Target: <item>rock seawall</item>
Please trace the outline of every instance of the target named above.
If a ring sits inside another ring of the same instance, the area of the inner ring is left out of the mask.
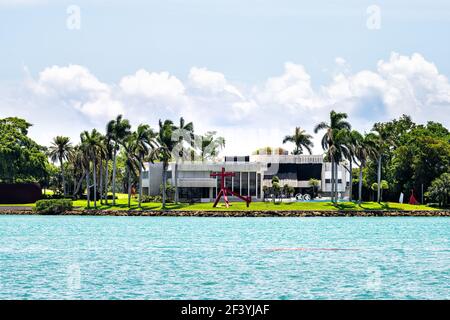
[[[144,210],[140,211],[134,210],[73,210],[59,214],[62,215],[88,216],[164,216],[199,217],[350,217],[354,216],[365,217],[385,217],[408,216],[433,217],[440,216],[450,217],[450,210],[422,211],[369,211],[307,211],[308,210],[300,211],[192,211],[187,210],[181,211],[154,211]],[[36,211],[25,210],[10,209],[6,210],[0,210],[0,215],[38,215]]]

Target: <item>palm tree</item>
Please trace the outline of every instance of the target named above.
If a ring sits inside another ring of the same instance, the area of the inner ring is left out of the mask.
[[[303,154],[303,148],[307,149],[310,155],[311,153],[312,155],[312,150],[313,144],[311,140],[312,136],[306,133],[307,132],[299,127],[296,127],[295,130],[294,134],[290,136],[288,134],[283,140],[283,145],[287,142],[291,142],[295,144],[295,148],[292,154],[296,155]]]
[[[180,117],[179,122],[179,126],[174,128],[174,130],[178,136],[178,140],[179,156],[182,160],[190,152],[183,147],[183,141],[187,135],[189,137],[189,141],[192,148],[194,141],[193,131],[194,132],[193,122],[185,123],[184,117]],[[173,178],[174,179],[175,195],[175,203],[178,203],[179,198],[178,187],[178,157],[175,164],[175,170]]]
[[[172,157],[172,152],[179,141],[172,139],[173,133],[177,128],[170,119],[163,122],[159,119],[159,131],[156,137],[156,139],[158,146],[151,151],[150,159],[152,162],[157,159],[163,163],[163,167],[162,178],[163,182],[162,199],[162,206],[164,210],[166,206],[166,194],[167,174],[168,164]]]
[[[63,161],[68,159],[73,149],[71,142],[69,137],[57,136],[53,140],[51,145],[49,149],[49,155],[52,162],[56,162],[58,160],[60,164],[64,196],[68,195],[67,194]]]
[[[106,152],[106,156],[105,160],[106,164],[105,169],[105,181],[104,194],[103,196],[105,200],[105,203],[108,204],[108,195],[109,173],[109,161],[113,156],[113,152],[114,146],[112,142],[113,141],[114,131],[114,127],[115,121],[109,121],[106,127],[106,133],[104,141],[103,139],[104,144],[104,148]]]
[[[131,193],[133,182],[132,178],[136,178],[136,172],[141,168],[141,164],[139,161],[139,156],[138,151],[140,147],[139,145],[138,136],[137,132],[134,132],[126,138],[122,143],[123,149],[125,156],[126,173],[127,181],[128,206],[131,207]]]
[[[345,157],[349,162],[349,167],[345,166],[345,168],[349,173],[350,180],[349,183],[349,201],[352,201],[353,193],[353,163],[355,162],[356,156],[356,151],[357,145],[359,142],[361,135],[358,131],[354,130],[350,131],[347,131],[347,135],[345,145],[346,146]]]
[[[72,175],[74,181],[73,194],[75,196],[77,195],[81,187],[86,174],[84,159],[84,154],[81,145],[75,145],[67,160],[72,171],[71,175]]]
[[[134,152],[136,156],[138,161],[139,173],[139,208],[141,208],[142,200],[142,170],[144,167],[144,157],[148,154],[150,149],[155,149],[156,145],[155,141],[156,135],[150,127],[149,125],[141,124],[133,134],[134,142],[134,148],[135,148]],[[129,151],[132,152],[132,150]]]
[[[106,134],[109,135],[111,139],[114,143],[113,150],[113,174],[112,181],[113,187],[112,185],[113,199],[113,205],[115,205],[116,176],[117,156],[117,152],[120,146],[130,134],[131,125],[128,120],[122,118],[122,115],[118,115],[116,119],[110,121],[107,126],[107,131],[109,128],[110,132]]]
[[[395,142],[392,137],[392,132],[389,131],[383,123],[378,123],[374,125],[372,131],[377,133],[378,140],[377,145],[377,151],[378,149],[377,156],[378,154],[377,163],[377,202],[380,203],[381,201],[381,193],[382,159],[383,155],[393,146],[395,146]]]
[[[322,148],[326,151],[327,156],[331,161],[331,167],[332,197],[333,203],[337,197],[337,166],[343,155],[345,146],[344,143],[346,134],[347,136],[347,131],[351,130],[351,126],[349,122],[346,121],[347,115],[346,113],[339,113],[332,110],[330,113],[330,123],[322,122],[315,126],[314,132],[317,133],[321,130],[326,130],[326,131],[321,141]]]
[[[87,176],[86,180],[87,180],[88,205],[89,207],[90,194],[89,177],[90,165],[90,161],[94,162],[93,163],[93,182],[94,194],[93,192],[94,198],[94,207],[97,208],[97,181],[96,172],[97,174],[96,165],[96,160],[101,143],[101,134],[95,129],[93,129],[90,134],[88,131],[83,131],[80,137],[83,148],[86,155],[87,163]]]
[[[363,170],[367,163],[370,158],[377,158],[377,143],[378,138],[375,134],[371,133],[363,135],[355,131],[352,134],[355,140],[354,151],[355,160],[359,160],[359,164],[355,161],[359,168],[359,173],[358,196],[358,203],[361,204],[362,202],[362,192],[363,174]]]
[[[106,166],[108,166],[108,152],[106,142],[107,137],[103,135],[100,134],[99,137],[98,151],[99,175],[99,187],[100,203],[103,204],[104,194],[104,177],[103,170],[104,160],[106,160]]]
[[[195,144],[198,150],[198,154],[199,160],[204,161],[211,159],[218,156],[221,149],[225,148],[225,139],[222,137],[215,137],[216,133],[215,131],[209,131],[204,135],[195,136],[196,143]]]

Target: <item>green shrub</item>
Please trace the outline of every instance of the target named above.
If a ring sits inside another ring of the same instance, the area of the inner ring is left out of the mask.
[[[142,198],[142,203],[159,202],[163,201],[162,200],[162,197],[160,195],[154,196],[147,195],[143,195]]]
[[[35,211],[36,211],[41,214],[59,214],[69,210],[72,210],[73,205],[72,200],[68,199],[51,199],[47,200],[40,200],[36,202]]]

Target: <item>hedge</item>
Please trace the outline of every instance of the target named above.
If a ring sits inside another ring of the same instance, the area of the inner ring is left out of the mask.
[[[35,209],[38,213],[43,214],[59,214],[69,210],[72,210],[73,205],[72,200],[68,199],[52,199],[48,200],[40,200],[36,202]]]

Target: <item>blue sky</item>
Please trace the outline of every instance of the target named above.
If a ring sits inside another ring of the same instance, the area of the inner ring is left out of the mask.
[[[283,133],[282,126],[291,132],[296,124],[310,130],[313,126],[304,118],[325,119],[331,107],[348,112],[359,130],[368,130],[369,119],[386,120],[408,109],[421,118],[417,121],[440,120],[448,125],[449,119],[438,116],[450,106],[447,100],[448,80],[450,73],[450,4],[446,1],[280,1],[248,0],[208,1],[204,0],[176,1],[104,1],[0,0],[0,94],[0,112],[9,116],[13,111],[35,123],[32,133],[43,144],[55,133],[76,137],[79,130],[102,125],[114,111],[122,111],[137,124],[140,120],[156,123],[155,118],[184,116],[193,120],[209,119],[198,126],[202,130],[216,130],[228,139],[226,153],[241,153],[265,143],[278,145]],[[274,132],[262,142],[251,136],[245,143],[236,142],[232,134],[237,129],[261,129],[269,122]],[[65,105],[61,115],[61,126],[52,131],[37,128],[45,125],[44,114],[56,113],[51,104]],[[81,30],[70,30],[66,27],[67,7],[72,4],[79,6],[81,14]],[[371,4],[380,8],[380,29],[371,30],[365,25],[369,16],[366,11]],[[59,93],[78,81],[81,73],[86,82],[95,86],[83,85],[63,94]],[[110,111],[98,106],[100,101],[117,106]],[[287,115],[292,121],[271,117],[274,113]],[[159,87],[153,94],[148,94],[144,85]],[[412,105],[396,107],[394,103],[407,100]],[[218,110],[226,110],[233,115],[223,118]],[[126,90],[123,79],[134,75]],[[53,66],[58,68],[48,72],[45,80],[41,73]],[[256,120],[245,119],[255,112],[260,114]],[[404,80],[396,90],[388,89],[398,84],[398,77]],[[286,67],[287,63],[304,68]],[[137,107],[138,103],[146,106],[143,110]],[[139,69],[147,72],[136,76]],[[66,123],[74,124],[69,131]],[[83,68],[61,69],[70,66]],[[130,88],[130,83],[141,89]],[[276,104],[277,111],[269,109]]]

